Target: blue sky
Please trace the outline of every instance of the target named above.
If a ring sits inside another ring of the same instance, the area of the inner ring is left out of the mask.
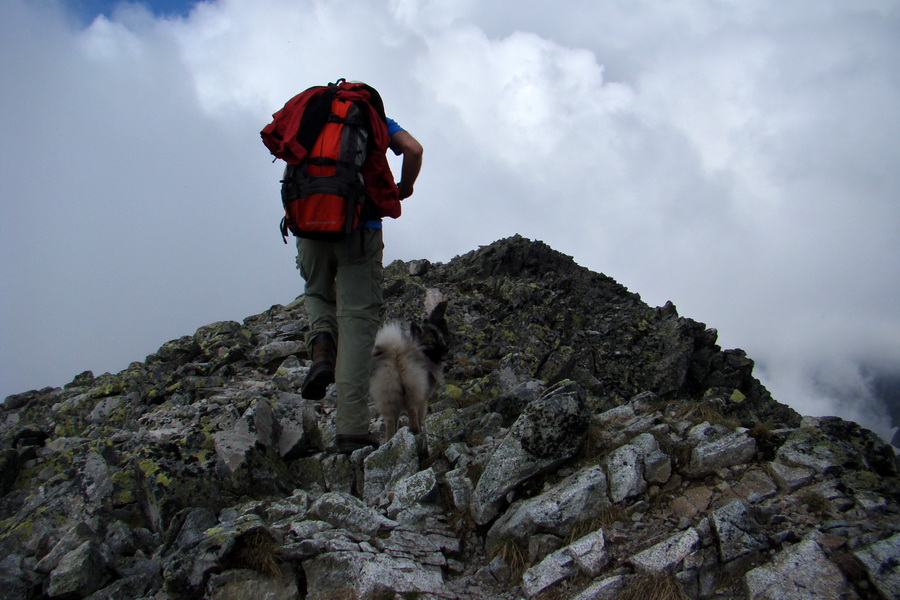
[[[89,22],[97,15],[112,16],[117,5],[121,4],[123,0],[65,0],[64,4],[69,7],[73,14],[77,15]],[[138,3],[150,9],[153,14],[161,17],[174,16],[186,16],[197,2],[193,0],[145,0]]]
[[[217,320],[241,320],[302,293],[292,250],[279,237],[281,171],[260,141],[259,132],[290,97],[307,87],[346,77],[378,87],[392,116],[424,143],[426,164],[400,219],[385,222],[385,259],[444,261],[514,233],[545,242],[588,268],[611,276],[655,307],[672,300],[681,314],[718,329],[721,346],[746,350],[773,397],[808,415],[834,414],[855,420],[889,437],[894,429],[876,392],[880,383],[900,374],[900,121],[900,2],[896,0],[818,0],[814,2],[694,0],[209,0],[200,4],[152,2],[141,7],[79,0],[1,0],[0,5],[0,357],[0,397],[34,388],[63,385],[84,370],[116,372],[156,351],[162,344]]]

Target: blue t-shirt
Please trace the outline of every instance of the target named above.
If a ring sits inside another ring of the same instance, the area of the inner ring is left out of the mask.
[[[388,117],[386,119],[389,137],[391,137],[398,132],[404,129],[395,121]]]

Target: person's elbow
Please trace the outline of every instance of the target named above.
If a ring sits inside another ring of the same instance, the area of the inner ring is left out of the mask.
[[[391,138],[391,148],[398,154],[400,154],[409,159],[421,159],[424,152],[423,146],[411,135],[405,131],[400,131]]]
[[[409,141],[406,145],[406,147],[403,152],[404,156],[408,156],[409,158],[414,159],[421,160],[424,153],[424,149],[422,145],[414,138],[410,137]]]

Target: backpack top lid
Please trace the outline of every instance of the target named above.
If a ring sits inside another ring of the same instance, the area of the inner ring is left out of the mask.
[[[328,87],[335,86],[343,97],[345,92],[352,92],[359,93],[365,101],[371,105],[382,119],[386,119],[386,115],[382,99],[378,91],[373,87],[363,82],[348,82],[342,78],[333,83],[330,83]]]
[[[370,123],[375,123],[377,118],[380,122],[387,122],[381,95],[374,88],[362,82],[348,82],[344,79],[340,79],[325,86],[313,86],[290,99],[281,110],[273,114],[273,119],[261,132],[262,141],[274,156],[292,164],[300,164],[311,148],[328,117],[332,101],[335,97],[342,100],[363,102],[367,108]],[[384,152],[389,145],[390,139],[385,128],[371,126],[373,147]]]

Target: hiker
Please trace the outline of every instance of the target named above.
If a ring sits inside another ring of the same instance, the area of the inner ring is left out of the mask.
[[[313,86],[290,99],[261,132],[262,141],[273,155],[287,163],[281,189],[285,215],[279,229],[286,244],[288,231],[297,237],[297,264],[305,281],[305,304],[310,326],[305,340],[313,364],[300,388],[302,397],[314,400],[324,398],[329,384],[337,383],[336,450],[348,454],[359,448],[379,445],[376,437],[370,434],[367,398],[374,339],[380,323],[382,301],[383,257],[382,217],[399,218],[402,200],[412,195],[422,162],[423,146],[386,114],[378,91],[364,83],[339,80],[326,86]],[[400,183],[395,183],[386,155],[388,148],[402,158]]]
[[[358,229],[336,242],[297,237],[298,265],[305,280],[305,304],[310,323],[307,343],[313,363],[301,389],[302,397],[310,399],[322,399],[330,382],[335,382],[337,395],[336,442],[337,450],[348,454],[359,448],[378,445],[378,439],[369,433],[368,384],[371,368],[371,355],[375,336],[380,324],[382,301],[383,263],[382,219],[366,217],[364,206]],[[398,184],[400,200],[411,196],[421,167],[423,150],[419,142],[392,119],[386,118],[391,151],[402,157],[401,177]]]

